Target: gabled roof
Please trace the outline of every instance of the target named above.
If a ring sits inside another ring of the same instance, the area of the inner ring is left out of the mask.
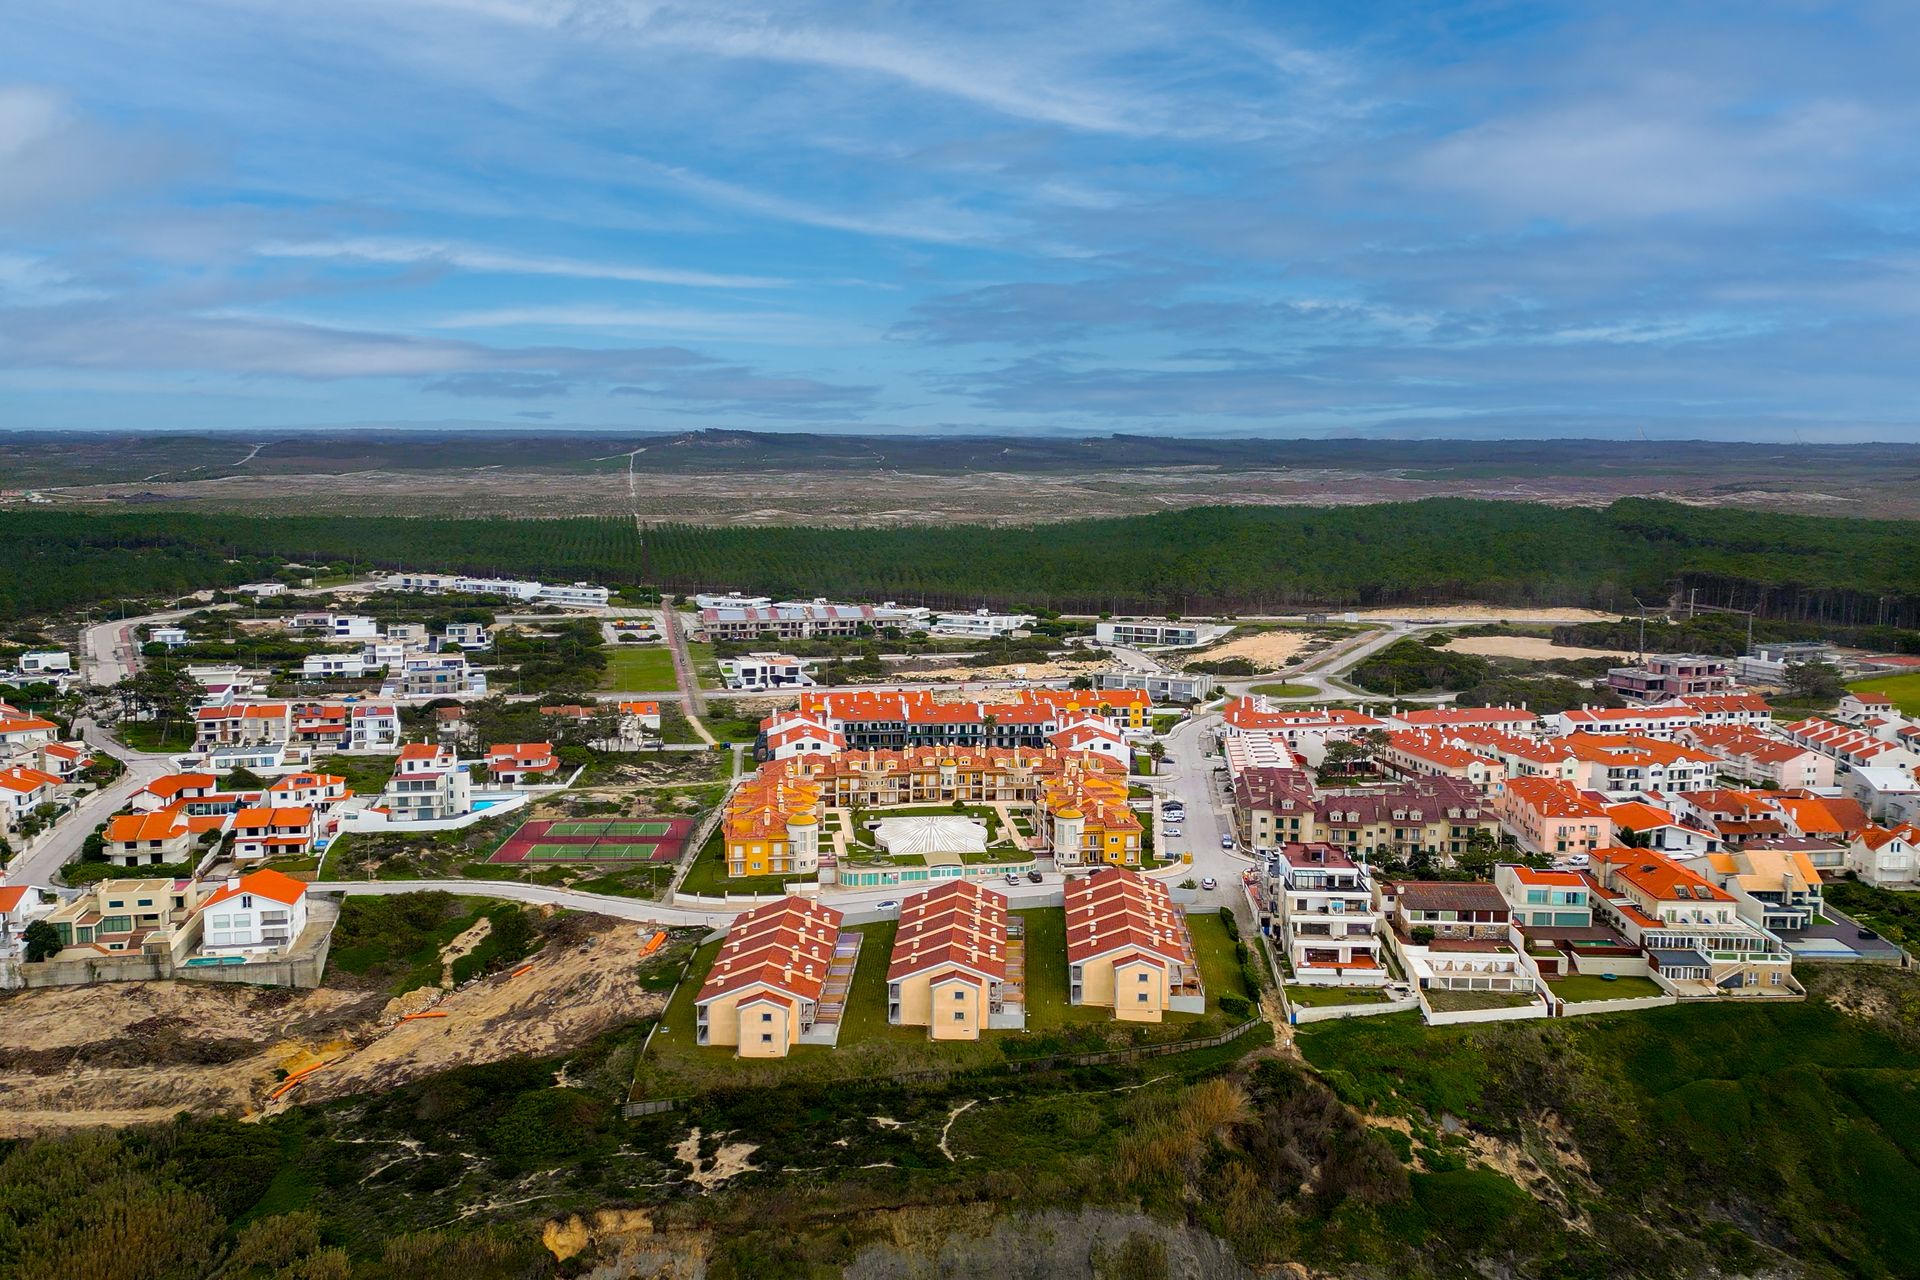
[[[1091,875],[1069,879],[1064,889],[1068,960],[1076,964],[1121,951],[1138,952],[1169,963],[1179,963],[1191,969],[1194,963],[1189,934],[1184,920],[1162,884],[1124,868],[1110,868]]]
[[[131,843],[135,842],[169,840],[188,833],[189,828],[179,815],[179,805],[174,805],[148,814],[122,814],[111,819],[104,837],[109,843]]]
[[[203,910],[242,895],[251,895],[290,905],[299,902],[307,892],[307,884],[281,872],[270,869],[263,869],[238,877],[237,882],[225,885],[201,904]]]
[[[1609,870],[1615,879],[1638,888],[1655,902],[1682,902],[1709,901],[1727,903],[1734,901],[1732,896],[1697,874],[1663,855],[1647,850],[1615,848],[1597,851],[1591,855],[1594,866],[1602,871],[1602,877]]]
[[[817,1001],[835,953],[843,919],[841,912],[792,894],[775,902],[756,907],[735,919],[695,1002],[700,1005],[724,995],[760,985],[797,1000]]]
[[[1003,979],[1006,973],[1007,927],[1006,899],[969,880],[957,880],[908,896],[903,903],[887,976],[890,982],[942,968],[957,967],[988,978]]]
[[[1439,910],[1492,912],[1498,915],[1508,913],[1511,909],[1505,898],[1493,884],[1484,882],[1400,881],[1384,886],[1382,892],[1392,894],[1402,907],[1415,910]]]

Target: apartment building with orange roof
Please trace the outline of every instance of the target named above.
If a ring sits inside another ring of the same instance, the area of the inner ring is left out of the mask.
[[[903,901],[887,975],[889,1022],[895,1025],[926,1026],[933,1040],[974,1040],[986,1029],[1019,1029],[1025,1026],[1025,948],[1023,931],[1010,926],[1006,898],[971,881],[959,880],[908,895]]]
[[[738,1057],[785,1058],[800,1043],[835,1043],[861,940],[858,933],[844,933],[842,912],[794,895],[743,912],[732,923],[695,1000],[696,1043],[700,1046],[733,1047]]]
[[[1682,738],[1719,759],[1718,774],[1735,780],[1776,788],[1831,788],[1835,781],[1835,764],[1831,758],[1812,749],[1755,729],[1736,725],[1700,725],[1684,731]]]
[[[233,816],[230,828],[233,840],[232,852],[235,858],[253,860],[277,856],[301,856],[311,852],[316,832],[315,812],[309,807],[264,805],[239,809]]]
[[[1613,844],[1613,825],[1603,805],[1571,782],[1556,778],[1520,777],[1509,779],[1504,792],[1491,803],[1521,846],[1534,853],[1556,856],[1588,854]]]
[[[1920,743],[1905,745],[1896,736],[1893,740],[1879,735],[1869,728],[1849,725],[1818,717],[1811,717],[1777,727],[1776,731],[1786,740],[1828,756],[1836,762],[1836,774],[1859,768],[1898,768],[1914,771],[1920,764]]]
[[[190,861],[194,849],[196,835],[181,804],[176,804],[154,812],[121,814],[110,819],[103,834],[105,860],[122,867],[175,864]]]
[[[1557,736],[1578,733],[1636,733],[1662,738],[1671,738],[1683,729],[1703,722],[1702,714],[1684,702],[1673,702],[1660,705],[1617,708],[1585,706],[1564,711],[1548,717],[1543,722],[1548,732]]]
[[[823,809],[821,786],[809,772],[806,761],[791,760],[765,764],[730,793],[722,821],[723,844],[729,877],[818,874],[820,862]]]
[[[1595,852],[1588,874],[1598,915],[1646,953],[1652,978],[1671,994],[1682,996],[1774,996],[1803,993],[1791,977],[1792,953],[1776,935],[1741,918],[1735,896],[1666,856],[1647,850],[1612,848]]]
[[[483,763],[494,781],[516,787],[544,785],[553,781],[562,767],[551,742],[499,743],[489,746]]]
[[[1168,1012],[1205,1012],[1205,993],[1188,925],[1162,883],[1116,867],[1067,880],[1064,893],[1070,1004],[1110,1008],[1119,1021],[1160,1022]]]
[[[1330,741],[1355,739],[1368,732],[1387,728],[1386,722],[1367,714],[1343,708],[1320,707],[1307,708],[1275,703],[1262,695],[1243,695],[1228,702],[1222,712],[1223,732],[1228,736],[1247,731],[1263,731],[1273,734],[1298,753],[1307,744],[1322,745]]]
[[[1390,734],[1388,745],[1375,751],[1375,759],[1383,768],[1406,777],[1447,777],[1469,784],[1483,796],[1496,796],[1504,787],[1507,776],[1505,764],[1495,755],[1476,750],[1449,737],[1445,733],[1423,728],[1399,730]]]
[[[1683,705],[1699,715],[1698,725],[1705,727],[1731,727],[1760,729],[1772,724],[1772,707],[1761,695],[1745,692],[1693,695],[1682,700]]]

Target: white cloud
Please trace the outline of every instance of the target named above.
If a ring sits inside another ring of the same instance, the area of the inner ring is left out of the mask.
[[[318,241],[272,241],[258,246],[254,252],[265,257],[342,260],[384,264],[440,266],[479,273],[540,275],[724,289],[777,288],[791,283],[781,278],[717,273],[525,254],[457,243],[402,239],[361,237]]]

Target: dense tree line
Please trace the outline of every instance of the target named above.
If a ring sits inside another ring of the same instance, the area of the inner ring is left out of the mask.
[[[1663,601],[1679,583],[1714,584],[1712,592],[1819,619],[1914,626],[1920,613],[1920,523],[1803,517],[1628,499],[1599,511],[1462,499],[1326,509],[1225,507],[1024,527],[773,528],[660,525],[641,530],[623,519],[489,520],[23,512],[0,518],[0,616],[21,616],[121,597],[166,595],[195,586],[229,585],[269,571],[280,558],[374,568],[429,568],[692,589],[735,587],[782,595],[825,595],[957,606],[1019,603],[1066,611],[1187,612],[1382,605],[1476,599],[1515,606],[1580,605],[1625,609],[1635,599]]]

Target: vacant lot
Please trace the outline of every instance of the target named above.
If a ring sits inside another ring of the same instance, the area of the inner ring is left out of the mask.
[[[1556,645],[1546,638],[1503,636],[1470,636],[1454,638],[1442,647],[1448,650],[1486,656],[1538,660],[1597,658],[1625,660],[1626,655],[1613,651]]]
[[[644,645],[611,645],[606,647],[608,661],[600,682],[602,688],[635,692],[665,692],[678,688],[670,649],[662,641]]]

